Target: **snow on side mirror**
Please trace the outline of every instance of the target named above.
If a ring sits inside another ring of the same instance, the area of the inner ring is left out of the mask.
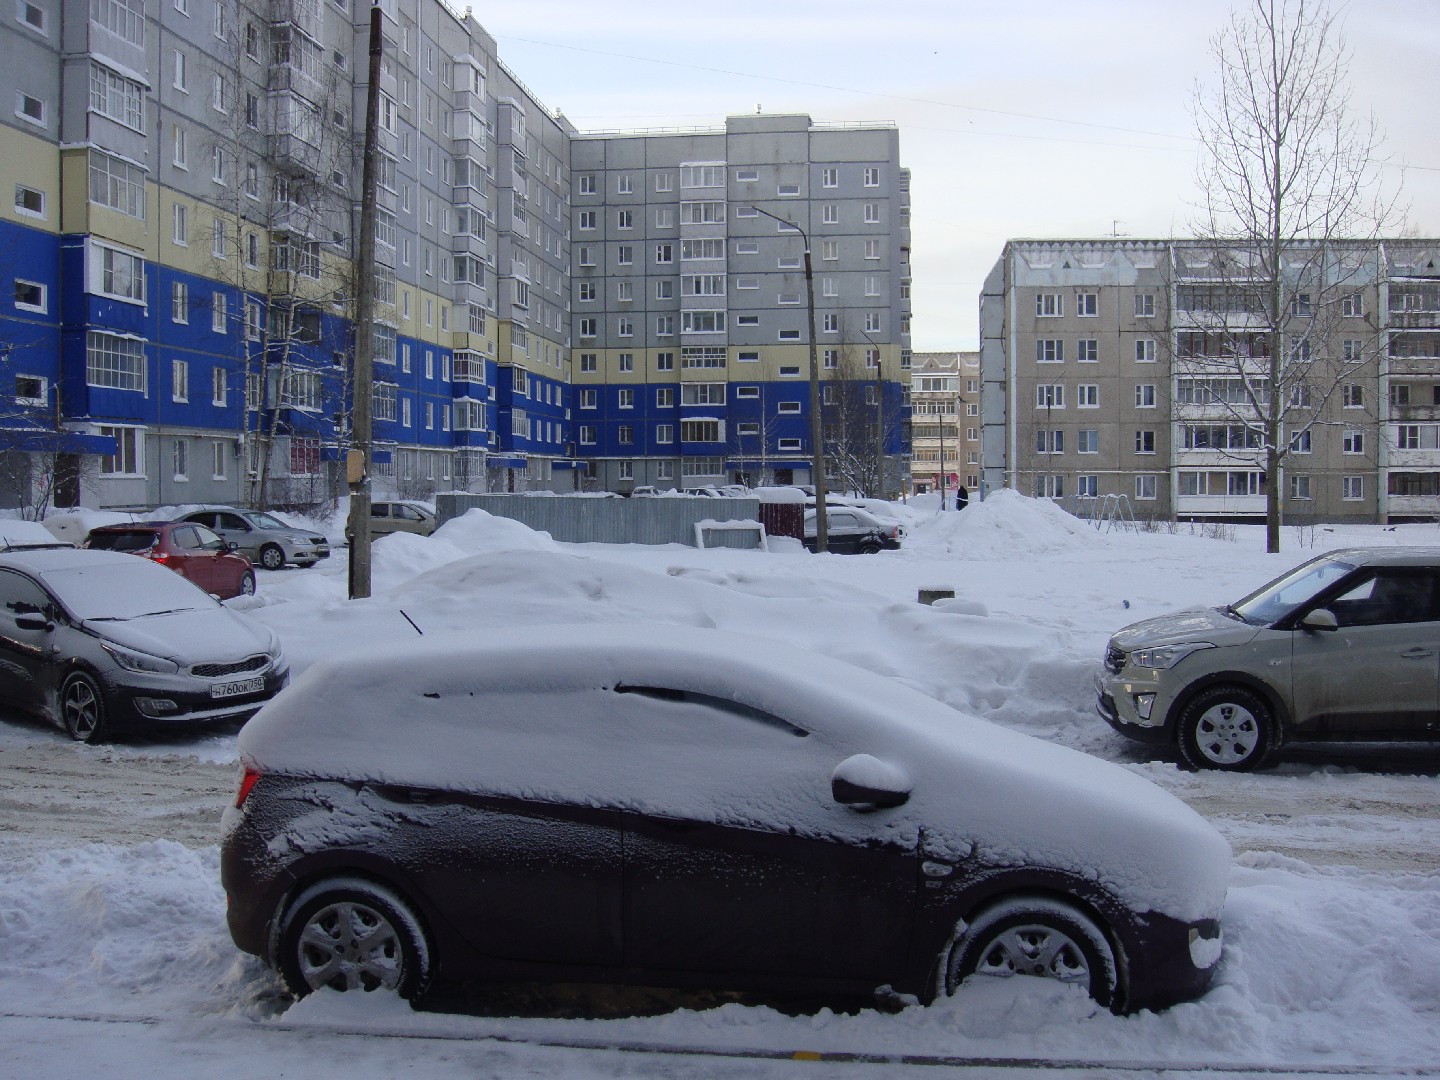
[[[1304,629],[1323,631],[1333,631],[1338,629],[1338,623],[1334,614],[1326,608],[1318,608],[1309,612],[1302,619],[1300,624]]]
[[[836,802],[861,810],[871,810],[901,806],[908,801],[913,785],[905,770],[867,754],[858,754],[845,759],[834,770],[831,783],[832,795]]]

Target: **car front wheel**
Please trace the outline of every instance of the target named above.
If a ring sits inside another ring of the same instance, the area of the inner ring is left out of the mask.
[[[985,910],[968,926],[950,954],[946,988],[951,995],[969,976],[1010,977],[1029,974],[1081,987],[1099,1004],[1109,1007],[1117,1001],[1118,977],[1114,952],[1104,933],[1074,906],[1050,897],[1016,897]]]
[[[252,571],[246,570],[242,576],[240,583],[239,590],[241,595],[253,595],[256,590],[256,585],[255,576]]]
[[[105,701],[98,683],[87,673],[76,671],[67,676],[62,685],[60,693],[60,710],[65,729],[73,740],[88,743],[102,742],[108,736],[108,724]]]
[[[1271,753],[1275,725],[1269,707],[1256,693],[1240,687],[1217,687],[1203,692],[1187,704],[1180,718],[1178,736],[1181,756],[1191,768],[1230,771],[1248,771],[1260,766]]]
[[[275,544],[267,544],[259,550],[259,561],[266,570],[279,570],[285,565],[285,556],[283,550]]]
[[[286,911],[278,938],[277,966],[288,989],[298,998],[325,987],[337,990],[389,991],[412,1000],[426,989],[431,972],[430,951],[425,933],[414,911],[390,889],[363,879],[340,878],[320,883],[302,892]]]

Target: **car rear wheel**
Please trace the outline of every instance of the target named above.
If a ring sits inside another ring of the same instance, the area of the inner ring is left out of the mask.
[[[60,695],[60,705],[62,720],[66,731],[74,740],[89,743],[104,741],[108,734],[108,720],[103,695],[97,682],[86,673],[77,671],[67,676],[62,685]]]
[[[1178,733],[1180,754],[1186,763],[1193,768],[1231,771],[1248,771],[1260,766],[1271,753],[1274,734],[1274,724],[1269,706],[1256,694],[1243,688],[1226,686],[1206,690],[1189,702],[1181,714]]]
[[[1114,952],[1106,936],[1094,922],[1075,907],[1060,900],[1038,897],[1016,897],[985,910],[967,928],[951,952],[946,988],[951,995],[964,980],[973,975],[1005,978],[1021,975],[1038,976],[1081,987],[1102,1006],[1112,1006],[1117,1000],[1118,978]]]
[[[276,544],[267,544],[259,550],[259,561],[266,570],[280,570],[286,562],[283,550]]]
[[[431,970],[428,940],[414,911],[390,889],[363,879],[342,878],[320,883],[302,892],[286,911],[279,932],[277,966],[288,989],[298,998],[325,987],[337,990],[390,991],[407,1000],[418,996],[427,986]]]
[[[240,595],[253,595],[256,590],[256,583],[255,576],[252,571],[246,570],[243,575],[240,582]]]

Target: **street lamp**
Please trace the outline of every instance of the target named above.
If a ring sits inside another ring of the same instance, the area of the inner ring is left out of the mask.
[[[807,291],[812,458],[812,482],[815,489],[816,513],[816,552],[828,551],[828,526],[826,504],[827,493],[826,489],[819,367],[817,352],[811,245],[806,231],[797,224],[758,207],[750,208],[800,233],[804,246],[804,268]]]

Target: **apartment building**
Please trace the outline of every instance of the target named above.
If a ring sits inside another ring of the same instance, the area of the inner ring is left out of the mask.
[[[826,383],[822,392],[828,443],[843,444],[851,411],[880,417],[886,457],[900,456],[905,371],[909,368],[909,288],[908,173],[898,166],[898,132],[890,126],[816,124],[803,115],[729,117],[722,129],[581,135],[572,138],[576,423],[577,449],[600,488],[624,491],[636,483],[679,488],[724,483],[811,483],[810,333],[805,258],[810,247],[817,357]]]
[[[942,490],[951,495],[960,484],[978,495],[980,476],[980,353],[976,352],[922,352],[913,354],[911,374],[911,490],[918,495]]]
[[[437,490],[555,490],[807,475],[809,399],[793,391],[805,381],[808,345],[800,239],[754,209],[790,218],[814,240],[817,323],[836,394],[849,357],[876,382],[879,411],[902,412],[900,370],[908,361],[908,184],[893,127],[814,125],[805,117],[735,117],[711,132],[580,134],[505,67],[481,24],[435,0],[383,0],[375,246],[375,493],[423,496]],[[337,471],[348,444],[370,6],[350,0],[19,0],[0,34],[1,79],[15,109],[0,120],[0,190],[0,274],[13,281],[13,301],[0,307],[0,490],[11,503],[30,501],[49,483],[61,505],[134,506],[200,501],[303,503],[343,491]]]
[[[1425,239],[1292,246],[1282,260],[1279,316],[1253,254],[1197,240],[1012,240],[986,280],[981,298],[982,486],[1007,486],[1078,509],[1086,499],[1124,499],[1137,517],[1258,520],[1265,515],[1268,484],[1276,483],[1284,521],[1374,522],[1433,518],[1440,510],[1440,280],[1440,241]],[[1285,448],[1277,477],[1267,476],[1266,416],[1279,420],[1275,445]],[[1272,325],[1279,327],[1282,364],[1271,366]],[[1273,366],[1281,372],[1278,387],[1268,382]]]

